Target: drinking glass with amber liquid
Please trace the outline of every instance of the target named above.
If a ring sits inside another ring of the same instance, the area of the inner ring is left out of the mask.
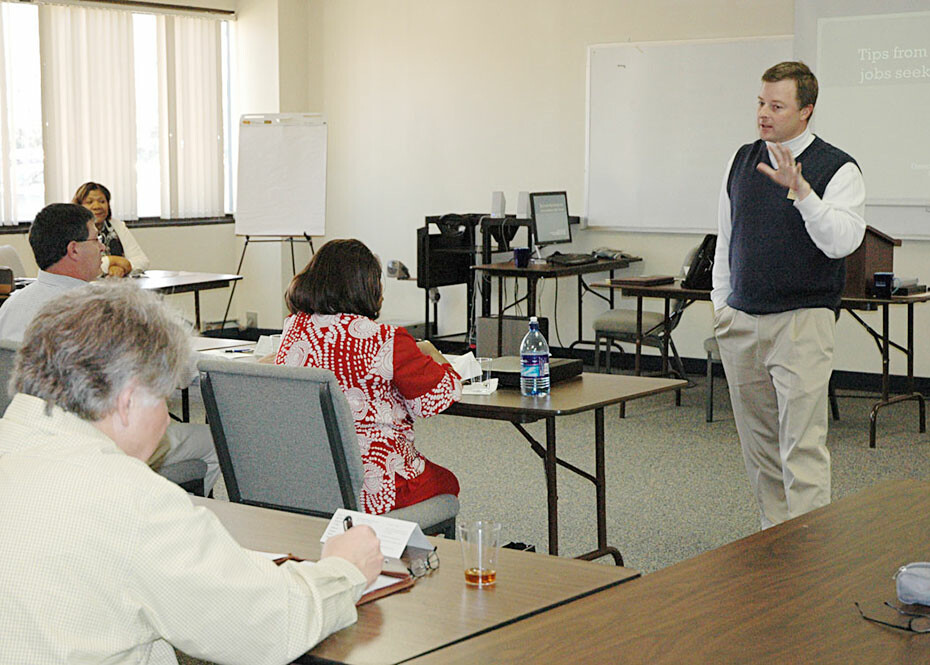
[[[496,584],[496,561],[500,543],[501,523],[480,520],[475,522],[460,523],[457,527],[459,539],[462,546],[465,582],[469,585],[479,587],[486,587]]]

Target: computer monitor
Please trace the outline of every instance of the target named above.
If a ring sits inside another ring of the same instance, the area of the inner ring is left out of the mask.
[[[530,208],[534,226],[535,243],[538,247],[571,242],[571,232],[570,228],[566,192],[561,192],[530,193]]]

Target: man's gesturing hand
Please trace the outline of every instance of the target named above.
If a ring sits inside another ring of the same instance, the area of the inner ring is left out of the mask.
[[[775,157],[778,168],[774,170],[768,163],[760,162],[757,166],[757,170],[764,174],[778,184],[791,190],[799,200],[803,200],[812,191],[809,183],[803,178],[801,164],[795,161],[791,151],[780,143],[773,143],[768,145]]]

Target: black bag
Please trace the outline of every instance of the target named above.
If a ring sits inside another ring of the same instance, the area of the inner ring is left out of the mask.
[[[687,289],[712,290],[712,275],[717,239],[716,234],[706,234],[701,244],[692,260],[685,278],[682,282],[682,287]]]

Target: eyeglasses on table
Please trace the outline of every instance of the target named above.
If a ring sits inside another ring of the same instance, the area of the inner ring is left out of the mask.
[[[889,622],[865,615],[858,602],[854,603],[862,618],[868,621],[900,630],[917,633],[930,633],[930,614],[925,614],[909,611],[896,606],[886,601],[884,605],[894,610],[900,615],[905,617],[909,617],[906,625],[902,625]]]

